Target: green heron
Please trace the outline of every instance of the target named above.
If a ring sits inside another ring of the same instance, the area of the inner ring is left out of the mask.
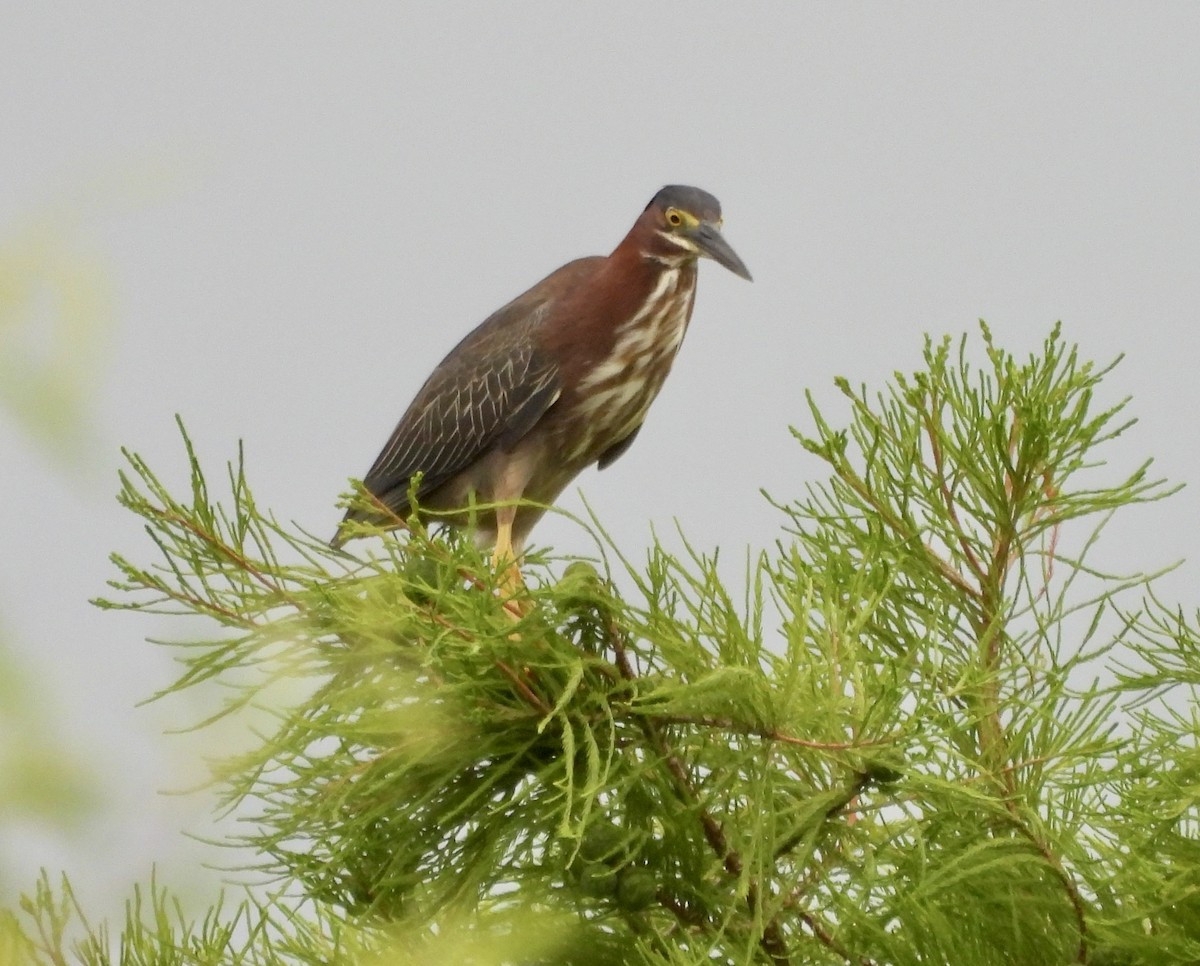
[[[721,234],[721,211],[718,199],[696,187],[666,186],[655,195],[611,255],[570,261],[488,318],[458,344],[433,371],[405,413],[362,483],[391,515],[360,508],[350,509],[332,542],[335,547],[346,541],[346,522],[393,523],[410,513],[410,491],[416,494],[418,505],[452,526],[472,523],[471,501],[496,505],[473,521],[480,546],[494,546],[493,565],[513,570],[529,531],[575,476],[593,463],[605,469],[629,448],[662,386],[684,336],[693,308],[699,256],[708,257],[749,281],[751,274]]]

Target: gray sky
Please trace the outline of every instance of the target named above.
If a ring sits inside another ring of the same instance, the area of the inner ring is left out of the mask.
[[[1121,471],[1153,454],[1163,476],[1200,480],[1196,439],[1200,225],[1200,9],[1193,3],[873,4],[746,3],[117,4],[9,4],[0,20],[0,247],[52,209],[73,213],[59,239],[68,255],[107,274],[114,319],[89,412],[89,438],[81,463],[65,471],[7,417],[1,417],[0,608],[5,635],[41,677],[64,737],[109,781],[98,819],[72,836],[34,827],[0,832],[0,854],[13,883],[30,883],[38,865],[70,870],[87,899],[108,912],[156,860],[169,881],[192,881],[198,848],[177,833],[199,828],[209,800],[156,795],[198,780],[197,750],[217,751],[222,736],[162,739],[163,727],[198,715],[183,702],[137,711],[132,705],[172,679],[168,653],[141,640],[180,632],[170,623],[93,610],[113,549],[148,557],[138,523],[113,501],[121,444],[178,482],[184,466],[172,414],[181,412],[214,474],[244,439],[258,502],[317,531],[332,531],[346,477],[363,474],[426,373],[471,326],[566,259],[611,250],[662,183],[695,183],[722,199],[728,237],[756,277],[752,285],[706,263],[688,342],[636,445],[613,469],[578,481],[618,542],[633,555],[676,517],[695,543],[731,554],[773,541],[780,520],[757,490],[790,497],[823,471],[789,439],[788,424],[806,426],[805,387],[832,403],[834,375],[879,386],[894,370],[918,367],[923,332],[960,334],[985,317],[1004,347],[1032,352],[1059,318],[1088,359],[1129,356],[1108,381],[1109,402],[1129,393],[1141,422],[1107,454]],[[1200,489],[1190,487],[1165,506],[1137,510],[1112,528],[1103,553],[1125,569],[1152,568],[1184,556],[1196,543]],[[533,536],[565,553],[588,551],[588,541],[566,522],[548,520]],[[1196,560],[1168,579],[1165,596],[1195,606]]]

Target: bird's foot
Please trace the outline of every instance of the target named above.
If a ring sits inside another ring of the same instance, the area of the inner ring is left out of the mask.
[[[504,558],[494,558],[493,562],[497,572],[497,591],[505,613],[514,622],[520,620],[532,610],[532,602],[520,596],[526,587],[517,562]]]

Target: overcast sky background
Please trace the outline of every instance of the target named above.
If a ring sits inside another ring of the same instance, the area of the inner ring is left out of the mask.
[[[258,503],[315,530],[333,532],[336,494],[367,468],[428,371],[471,326],[567,259],[611,250],[662,183],[695,183],[723,201],[727,236],[754,274],[753,285],[705,263],[693,323],[676,367],[634,448],[610,470],[578,481],[619,544],[634,556],[677,519],[696,544],[740,557],[745,547],[770,545],[781,523],[758,489],[787,498],[824,473],[789,437],[788,424],[809,427],[803,393],[809,386],[837,412],[834,376],[879,387],[894,370],[919,367],[923,333],[964,333],[986,318],[1003,347],[1033,352],[1059,318],[1086,359],[1128,358],[1107,381],[1108,402],[1130,393],[1140,424],[1108,450],[1115,477],[1152,455],[1161,475],[1194,484],[1167,504],[1133,511],[1113,526],[1102,553],[1126,569],[1155,568],[1194,551],[1200,514],[1196,313],[1200,302],[1200,7],[1193,3],[869,4],[753,3],[110,4],[9,4],[0,15],[0,248],[22,238],[28,224],[54,224],[62,252],[102,271],[110,288],[112,326],[88,361],[98,370],[81,458],[66,468],[11,418],[0,413],[0,622],[8,642],[41,680],[64,745],[106,780],[96,818],[71,833],[27,822],[0,832],[6,885],[29,887],[39,865],[71,872],[88,908],[110,912],[155,861],[167,882],[216,882],[195,863],[213,853],[179,834],[204,828],[206,796],[162,797],[202,776],[196,750],[215,751],[222,737],[162,738],[163,729],[197,717],[185,701],[138,710],[133,705],[172,679],[171,655],[141,639],[180,633],[170,622],[94,610],[114,549],[150,559],[137,521],[113,501],[123,444],[178,484],[185,468],[172,414],[182,414],[214,476],[243,439]],[[578,529],[550,518],[534,537],[566,554],[591,549]],[[1196,606],[1197,559],[1167,578],[1163,596]]]

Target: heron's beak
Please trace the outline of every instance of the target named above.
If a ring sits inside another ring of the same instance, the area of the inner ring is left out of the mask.
[[[747,280],[752,280],[751,274],[740,258],[724,238],[718,226],[714,222],[702,221],[690,233],[690,237],[703,256],[709,257],[735,274]]]

